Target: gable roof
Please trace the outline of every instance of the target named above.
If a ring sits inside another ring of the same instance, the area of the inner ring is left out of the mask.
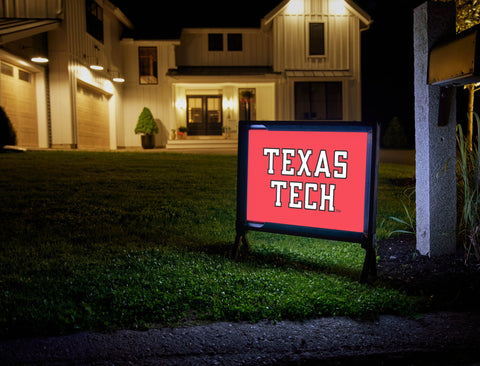
[[[368,29],[370,25],[373,21],[370,16],[353,1],[351,0],[343,0],[347,8],[360,19],[361,23],[361,29],[364,30]],[[273,19],[287,7],[291,0],[284,0],[265,16],[262,21],[262,25],[265,26],[269,24]]]

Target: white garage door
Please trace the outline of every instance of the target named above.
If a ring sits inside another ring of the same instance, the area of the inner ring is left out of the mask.
[[[109,128],[109,114],[108,99],[106,95],[98,91],[83,85],[77,85],[77,98],[76,102],[77,108],[77,126],[78,148],[95,149],[109,149],[110,145]]]
[[[38,147],[38,135],[37,108],[35,86],[35,78],[33,73],[18,67],[12,64],[1,61],[0,64],[1,69],[0,76],[0,96],[1,104],[8,116],[16,132],[18,145],[24,147]]]

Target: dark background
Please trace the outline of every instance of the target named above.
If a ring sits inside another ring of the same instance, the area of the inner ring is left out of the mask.
[[[413,39],[413,9],[426,1],[424,0],[354,0],[373,20],[369,30],[362,32],[362,108],[364,121],[380,122],[384,127],[395,115],[399,118],[408,135],[411,148],[414,143]],[[223,0],[199,1],[186,3],[181,1],[156,3],[144,0],[113,0],[137,28],[131,33],[125,35],[140,39],[179,39],[181,29],[191,27],[260,27],[261,19],[279,4],[282,0],[244,0],[240,2],[231,2]],[[463,119],[464,91],[459,89],[459,118]]]

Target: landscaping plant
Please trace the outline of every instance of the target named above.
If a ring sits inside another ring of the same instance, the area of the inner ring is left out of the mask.
[[[457,125],[457,144],[458,148],[457,161],[457,177],[459,197],[459,202],[461,210],[460,225],[460,230],[464,237],[464,244],[466,252],[465,260],[466,264],[472,254],[480,261],[480,219],[479,215],[480,197],[480,161],[479,156],[478,143],[473,143],[470,150],[468,139],[464,134],[461,125]],[[479,118],[475,113],[477,129],[477,136],[479,136],[480,129]]]
[[[4,109],[0,105],[0,150],[6,145],[16,145],[17,141],[16,133],[12,124]]]

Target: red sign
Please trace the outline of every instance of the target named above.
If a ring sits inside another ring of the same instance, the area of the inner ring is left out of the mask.
[[[246,219],[250,222],[269,222],[281,224],[355,232],[364,232],[368,136],[367,132],[289,131],[270,131],[263,129],[250,129],[248,133],[248,158]]]

